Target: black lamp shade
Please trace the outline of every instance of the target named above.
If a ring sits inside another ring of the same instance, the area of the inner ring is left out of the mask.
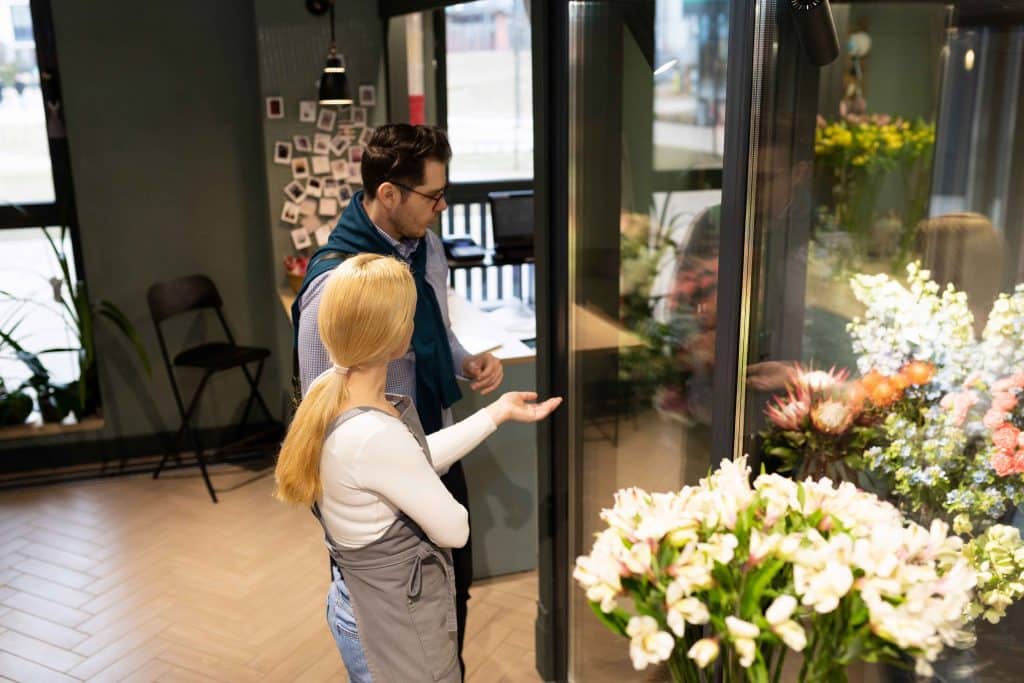
[[[339,57],[332,55],[328,58],[320,79],[319,90],[319,103],[326,106],[343,105],[350,105],[354,102],[350,96],[347,75]]]

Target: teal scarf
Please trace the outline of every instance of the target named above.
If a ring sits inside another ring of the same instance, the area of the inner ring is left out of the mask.
[[[446,328],[436,294],[426,279],[427,244],[424,238],[414,253],[410,264],[416,287],[417,300],[414,318],[413,346],[416,364],[416,407],[426,433],[432,433],[442,428],[442,412],[461,398]],[[293,306],[293,323],[297,341],[299,318],[298,303],[310,283],[320,275],[338,266],[343,259],[323,257],[332,252],[340,252],[346,256],[361,253],[374,253],[402,259],[390,242],[379,232],[367,215],[362,205],[363,192],[359,191],[353,197],[330,236],[328,243],[312,256],[304,281]]]

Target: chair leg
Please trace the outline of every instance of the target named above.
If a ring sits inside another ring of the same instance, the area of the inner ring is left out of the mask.
[[[251,390],[250,401],[254,396],[261,408],[268,420],[273,421],[275,420],[258,389],[258,384],[264,365],[264,361],[260,360],[255,379],[250,374],[247,367],[242,367],[250,386]]]
[[[213,503],[219,503],[213,486],[207,470],[205,457],[199,449],[197,445],[196,455],[203,478],[208,491]]]
[[[264,363],[261,359],[258,364],[255,377],[251,376],[246,366],[240,366],[245,375],[250,387],[250,392],[241,418],[236,429],[236,439],[241,437],[242,431],[248,420],[254,401],[258,395],[257,387],[264,367]]]

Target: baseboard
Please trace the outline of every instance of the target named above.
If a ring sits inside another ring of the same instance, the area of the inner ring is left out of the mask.
[[[0,487],[7,488],[20,482],[55,480],[79,479],[137,473],[155,465],[164,454],[174,448],[174,432],[163,432],[154,434],[65,444],[51,444],[0,451]],[[241,433],[243,444],[239,449],[232,447],[218,458],[216,462],[242,462],[265,456],[277,449],[283,432],[280,423],[267,422],[247,426]],[[216,451],[237,442],[238,434],[236,427],[218,427],[199,430],[198,435],[205,452]],[[184,459],[185,467],[194,461],[191,450],[185,450],[183,444],[177,448]]]

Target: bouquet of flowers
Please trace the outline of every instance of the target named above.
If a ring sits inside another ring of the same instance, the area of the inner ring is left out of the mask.
[[[294,292],[298,293],[306,274],[309,261],[309,257],[303,256],[289,255],[284,258],[284,266],[289,283]]]
[[[897,509],[847,482],[837,486],[827,479],[798,483],[780,476],[762,474],[751,484],[745,459],[725,463],[708,477],[675,493],[649,493],[634,488],[617,492],[614,507],[601,513],[608,527],[597,535],[591,554],[577,558],[574,578],[584,589],[595,613],[609,629],[629,639],[630,656],[636,670],[665,661],[675,681],[712,681],[711,663],[721,659],[725,682],[779,680],[787,650],[804,653],[800,681],[846,681],[845,667],[858,660],[900,663],[907,657],[915,659],[917,671],[926,675],[945,646],[969,643],[972,637],[964,628],[977,576],[962,554],[963,542],[938,519],[927,529],[905,519]]]

